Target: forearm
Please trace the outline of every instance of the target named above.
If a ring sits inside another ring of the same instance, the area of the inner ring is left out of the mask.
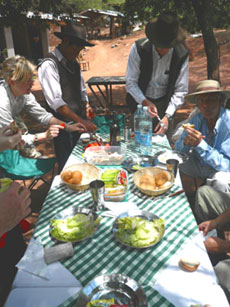
[[[226,209],[224,212],[215,219],[216,228],[220,228],[225,225],[229,223],[230,223],[230,209]]]
[[[82,122],[82,118],[75,113],[66,105],[62,106],[57,109],[58,114],[59,113],[66,118],[67,118],[71,121],[78,123],[78,122]],[[59,124],[60,120],[59,122],[56,122],[56,124]]]

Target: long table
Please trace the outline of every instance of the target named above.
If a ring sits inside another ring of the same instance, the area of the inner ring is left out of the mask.
[[[164,195],[154,198],[143,194],[139,192],[132,182],[132,174],[129,175],[129,186],[128,201],[136,204],[139,209],[144,210],[151,211],[165,220],[165,233],[161,241],[153,247],[141,250],[127,248],[115,241],[112,231],[113,218],[103,216],[98,230],[91,238],[74,245],[74,257],[65,260],[61,263],[84,285],[97,276],[104,274],[124,274],[137,281],[142,287],[147,297],[149,307],[156,306],[173,306],[167,299],[159,294],[153,287],[159,275],[168,265],[172,257],[178,253],[188,241],[192,240],[198,233],[197,225],[189,205],[186,197],[184,193],[170,198]],[[70,192],[65,185],[59,185],[51,188],[44,203],[34,234],[34,238],[40,238],[44,247],[53,245],[54,244],[49,235],[49,220],[56,214],[66,208],[71,206],[84,207],[89,207],[92,203],[91,195],[89,191],[81,192]],[[82,161],[83,144],[78,144],[74,149],[67,164],[77,160]],[[153,154],[163,149],[170,149],[167,141],[158,142],[159,139],[153,143]],[[60,306],[65,307],[75,306],[76,302],[77,294],[72,296]],[[127,150],[127,155],[132,155],[135,150],[135,146],[131,144]],[[175,185],[171,188],[170,193],[174,192],[182,188]]]

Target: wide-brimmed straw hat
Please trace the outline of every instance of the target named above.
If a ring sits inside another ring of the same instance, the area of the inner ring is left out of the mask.
[[[185,38],[185,31],[180,27],[180,23],[178,19],[174,14],[170,13],[163,13],[156,19],[155,19],[147,24],[145,29],[145,33],[147,37],[156,47],[161,48],[170,48],[174,47],[177,43],[182,42]]]
[[[91,43],[87,40],[87,36],[85,27],[79,24],[68,23],[66,26],[61,27],[61,32],[54,32],[54,33],[58,38],[62,39],[65,37],[71,38],[71,41],[78,46],[87,46],[91,47],[95,45]]]
[[[221,90],[220,84],[218,81],[214,80],[204,80],[197,82],[195,92],[192,93],[185,96],[185,100],[189,101],[191,103],[196,104],[197,102],[197,97],[202,94],[209,93],[210,95],[216,93],[222,93],[220,94],[224,97],[222,98],[229,98],[230,96],[230,90]]]

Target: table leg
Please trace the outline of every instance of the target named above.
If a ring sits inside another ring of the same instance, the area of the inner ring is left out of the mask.
[[[105,107],[97,95],[93,89],[91,85],[88,85],[94,96],[101,107],[105,108]],[[106,100],[104,96],[104,94],[102,95],[106,103]],[[101,92],[101,89],[98,90]]]

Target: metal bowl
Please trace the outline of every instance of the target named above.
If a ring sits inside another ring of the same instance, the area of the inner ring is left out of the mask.
[[[162,164],[166,164],[166,161],[169,159],[175,159],[179,161],[179,164],[183,163],[188,160],[188,155],[182,152],[177,151],[173,150],[164,150],[166,151],[161,151],[157,153],[154,157],[158,160],[158,162]]]
[[[97,277],[88,283],[81,291],[79,296],[77,300],[76,307],[86,307],[89,302],[96,300],[114,299],[114,304],[124,305],[128,305],[130,307],[147,307],[148,305],[145,293],[141,287],[136,281],[125,275],[117,274],[112,274],[110,275],[102,275]]]
[[[92,218],[92,223],[93,221],[94,223],[98,216],[96,212],[87,208],[79,207],[80,208],[75,207],[72,207],[68,208],[55,215],[51,220],[58,219],[65,219],[69,217],[72,217],[79,213],[82,214],[89,216]],[[76,242],[80,242],[89,238],[97,231],[99,225],[94,225],[94,227],[93,231],[89,233],[89,235],[79,240],[72,240],[74,241],[66,240],[61,240],[54,237],[51,232],[52,228],[53,228],[51,224],[50,223],[50,228],[49,230],[50,236],[52,239],[54,241],[58,243],[59,242],[70,242],[74,243]]]
[[[152,247],[158,243],[162,238],[164,236],[165,228],[164,226],[164,229],[162,233],[157,242],[154,242],[153,244],[142,247],[137,247],[130,245],[127,244],[120,240],[120,239],[117,234],[119,225],[118,224],[118,219],[126,217],[139,217],[146,220],[151,221],[155,219],[159,219],[159,216],[155,215],[155,214],[148,211],[134,210],[130,210],[119,215],[115,220],[113,224],[112,231],[115,236],[115,239],[123,245],[127,247],[129,247],[139,249],[144,249]]]

